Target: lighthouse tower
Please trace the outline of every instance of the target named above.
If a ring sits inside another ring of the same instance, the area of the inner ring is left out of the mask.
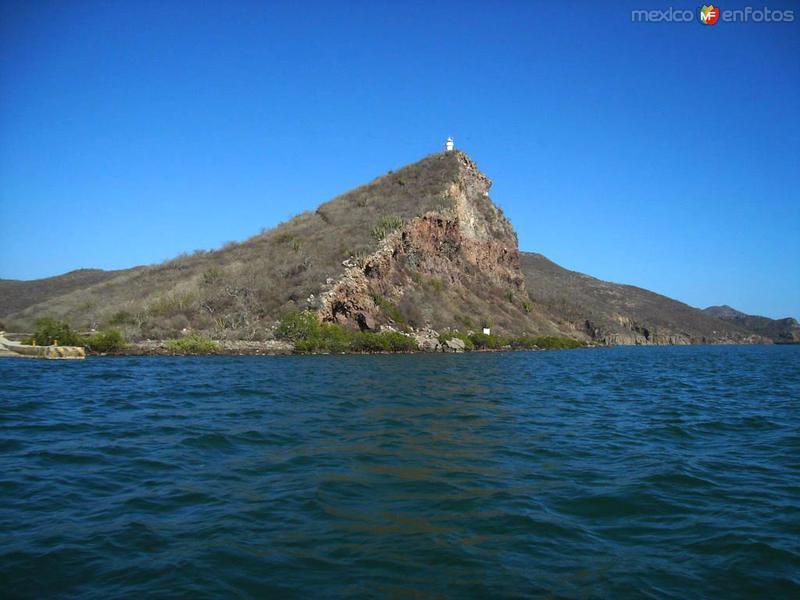
[[[448,137],[445,144],[445,150],[446,152],[450,152],[453,150],[454,146],[454,142],[452,137]]]

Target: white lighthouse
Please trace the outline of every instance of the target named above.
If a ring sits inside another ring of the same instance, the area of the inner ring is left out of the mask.
[[[445,144],[445,150],[446,152],[450,152],[453,150],[454,146],[454,142],[452,137],[448,137]]]

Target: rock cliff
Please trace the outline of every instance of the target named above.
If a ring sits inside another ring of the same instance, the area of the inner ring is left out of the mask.
[[[382,240],[378,249],[350,267],[330,288],[323,291],[319,312],[322,319],[372,330],[382,324],[409,324],[415,327],[478,327],[481,322],[509,332],[515,331],[559,332],[558,325],[546,316],[533,314],[520,268],[517,238],[512,226],[489,197],[491,182],[464,153],[453,153],[458,166],[457,178],[444,189],[440,208],[412,219]]]

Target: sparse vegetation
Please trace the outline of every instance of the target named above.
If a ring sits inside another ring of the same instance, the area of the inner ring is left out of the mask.
[[[119,326],[131,324],[135,323],[135,319],[133,315],[127,311],[119,311],[114,313],[108,321],[109,325],[115,326]]]
[[[221,279],[223,275],[223,271],[219,266],[212,265],[206,269],[203,273],[202,278],[202,284],[206,286],[212,285]]]
[[[429,277],[424,280],[424,286],[428,289],[437,293],[441,293],[444,289],[444,285],[440,277]]]
[[[148,304],[146,308],[147,312],[153,316],[169,316],[186,309],[192,304],[195,298],[193,294],[189,293],[177,294],[172,293],[157,297]]]
[[[402,325],[406,323],[405,319],[397,306],[384,297],[378,294],[373,294],[372,297],[374,302],[383,312],[386,316],[394,322]]]

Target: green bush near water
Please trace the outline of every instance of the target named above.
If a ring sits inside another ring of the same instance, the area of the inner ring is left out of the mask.
[[[450,331],[440,334],[439,340],[443,343],[454,338],[462,340],[465,344],[465,350],[497,350],[508,347],[515,349],[572,349],[585,347],[585,343],[570,338],[554,336],[531,336],[509,337],[493,334],[475,333],[467,334],[456,331]]]
[[[44,317],[35,321],[35,333],[24,343],[42,346],[52,345],[56,343],[61,346],[82,346],[93,352],[104,353],[120,350],[126,346],[126,341],[121,333],[114,329],[107,329],[97,333],[85,336],[73,330],[68,323],[48,317]]]
[[[569,338],[554,336],[522,336],[509,340],[509,344],[516,349],[572,349],[585,347],[585,343]]]
[[[469,336],[475,348],[480,349],[499,349],[508,344],[508,340],[500,336],[492,334],[476,333]]]
[[[218,343],[198,334],[193,334],[183,338],[167,340],[164,344],[166,349],[171,352],[177,354],[211,354],[216,352],[219,346]]]
[[[419,349],[415,339],[398,332],[356,332],[334,323],[320,323],[312,311],[294,311],[285,314],[280,320],[275,332],[277,337],[294,343],[295,351],[301,353],[328,352],[338,353],[349,352],[407,352]]]
[[[32,337],[25,342],[31,343],[35,341],[36,345],[43,346],[51,345],[57,342],[60,346],[85,346],[85,339],[78,333],[72,330],[69,324],[49,317],[43,317],[35,321],[35,331]]]
[[[85,344],[88,349],[94,352],[105,353],[122,349],[127,345],[123,336],[118,330],[110,329],[98,333],[92,336],[85,338]]]

